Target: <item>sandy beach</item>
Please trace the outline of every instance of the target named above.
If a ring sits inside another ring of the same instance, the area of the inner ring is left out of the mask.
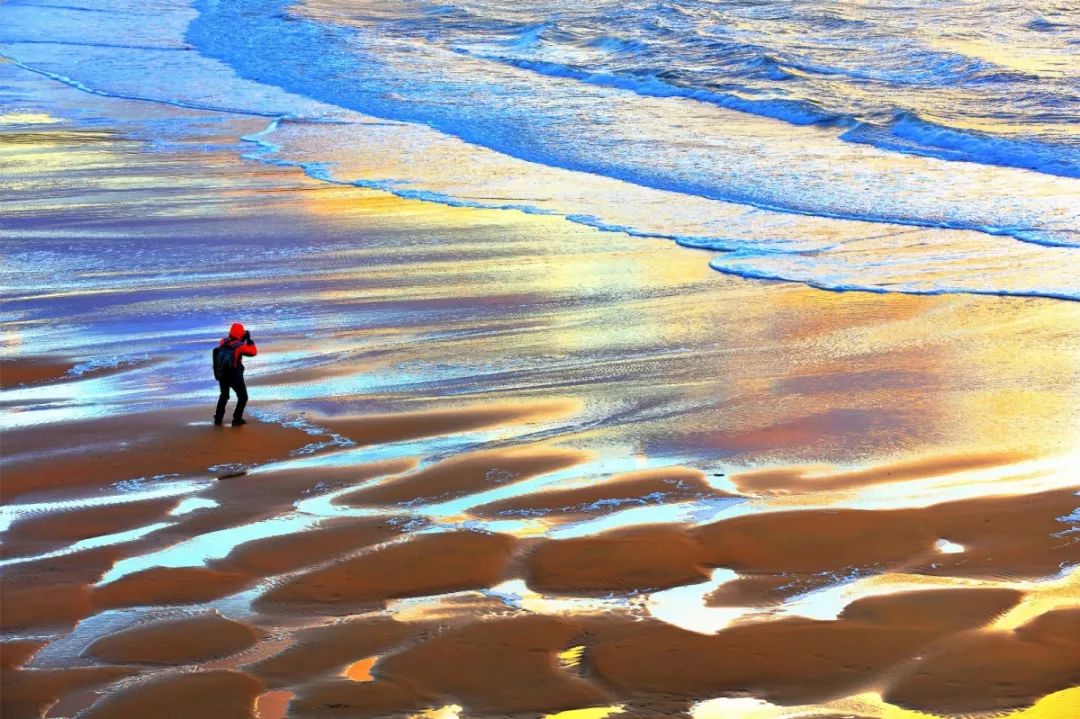
[[[3,239],[1,668],[4,719],[483,717],[584,719],[691,716],[697,719],[809,717],[1067,717],[1080,703],[1080,534],[1080,303],[1046,298],[821,291],[804,284],[745,279],[709,267],[718,252],[593,228],[542,215],[441,205],[312,179],[297,169],[242,158],[265,119],[90,95],[8,63],[0,63],[6,97],[20,99],[0,115],[0,205]],[[214,427],[209,351],[233,321],[244,321],[260,347],[248,364],[249,425]],[[184,130],[156,142],[147,129],[166,122]]]

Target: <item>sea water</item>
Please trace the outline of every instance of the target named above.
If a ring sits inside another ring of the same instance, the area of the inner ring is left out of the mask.
[[[475,0],[151,0],[12,0],[0,7],[0,50],[13,64],[86,92],[266,118],[265,130],[247,136],[251,160],[297,166],[321,181],[354,184],[435,202],[549,214],[612,231],[661,237],[713,252],[701,260],[728,274],[801,282],[824,289],[938,294],[956,292],[1080,299],[1080,11],[1063,2],[827,2]]]

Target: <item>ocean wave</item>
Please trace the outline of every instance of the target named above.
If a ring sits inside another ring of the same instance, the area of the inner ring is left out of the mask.
[[[1035,285],[1006,288],[932,284],[918,281],[881,284],[854,281],[850,275],[830,276],[819,271],[811,273],[771,265],[769,255],[747,252],[734,252],[712,259],[709,264],[712,268],[725,274],[756,280],[790,282],[832,292],[863,292],[877,294],[902,294],[932,296],[959,294],[1004,297],[1024,297],[1070,301],[1080,301],[1080,292],[1067,288],[1057,289],[1040,287]]]
[[[1075,178],[1080,177],[1080,147],[1075,148],[1044,144],[1029,140],[1016,140],[970,131],[962,131],[929,122],[911,113],[899,113],[886,128],[863,122],[844,133],[841,138],[847,141],[874,145],[880,148],[940,158],[1034,170],[1043,173]]]
[[[1044,17],[1036,17],[1025,24],[1025,28],[1040,32],[1056,32],[1068,29],[1073,26],[1067,22],[1056,22]]]
[[[548,22],[543,22],[526,27],[515,36],[506,42],[507,47],[522,51],[533,48],[540,43],[543,33],[555,27],[554,23]]]
[[[886,127],[860,121],[856,117],[831,113],[824,107],[807,101],[784,99],[749,99],[735,95],[676,85],[656,75],[642,74],[631,76],[609,73],[600,73],[569,65],[455,48],[457,52],[473,57],[493,61],[555,77],[563,77],[600,86],[627,90],[649,97],[681,97],[799,125],[825,124],[852,128],[839,137],[846,141],[873,145],[881,149],[942,159],[1020,168],[1067,177],[1080,177],[1080,148],[1028,140],[1018,140],[944,126],[926,121],[909,112],[898,112]],[[757,63],[776,79],[791,77],[783,62],[768,56],[761,56]],[[844,71],[791,65],[801,70],[852,76]]]
[[[735,95],[675,85],[656,75],[647,74],[631,76],[610,73],[598,73],[553,62],[523,59],[516,57],[477,52],[463,48],[454,48],[457,52],[472,57],[496,62],[554,77],[563,77],[604,87],[628,90],[643,96],[662,98],[679,97],[707,103],[721,107],[785,121],[795,125],[808,125],[826,123],[854,123],[854,119],[840,117],[808,102],[778,98],[772,99],[749,99]]]

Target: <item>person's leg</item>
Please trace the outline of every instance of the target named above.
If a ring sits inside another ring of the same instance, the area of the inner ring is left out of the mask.
[[[229,395],[230,387],[228,382],[224,381],[219,381],[220,392],[217,404],[214,419],[216,425],[222,423],[225,411],[226,405],[229,399]]]
[[[248,396],[243,375],[241,374],[235,377],[232,384],[232,387],[236,394],[237,398],[237,402],[234,411],[233,418],[233,422],[243,419],[243,413],[248,400]]]

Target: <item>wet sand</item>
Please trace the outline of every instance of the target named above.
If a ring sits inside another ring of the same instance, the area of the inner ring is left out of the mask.
[[[11,197],[5,252],[22,268],[42,246],[79,259],[110,241],[122,255],[154,235],[169,263],[225,246],[235,264],[199,261],[195,269],[66,275],[39,291],[30,283],[9,292],[3,375],[0,709],[5,717],[243,717],[549,717],[605,717],[979,716],[1052,717],[1080,701],[1078,479],[1080,396],[1080,307],[1053,300],[825,293],[798,285],[737,280],[708,270],[709,255],[654,240],[588,230],[554,218],[446,207],[313,182],[296,171],[240,161],[234,147],[260,123],[45,89],[22,79],[62,111],[47,125],[0,125],[0,136],[34,133],[10,152],[49,153]],[[251,424],[236,428],[209,424],[217,387],[207,377],[206,349],[234,316],[246,319],[261,345],[249,365]],[[76,105],[110,125],[91,150],[94,172],[67,173],[90,152],[74,119]],[[201,133],[150,152],[144,128],[163,119],[186,122]],[[122,355],[133,333],[154,346],[153,357]],[[61,183],[69,200],[50,199],[48,183]],[[107,370],[71,375],[88,361]]]
[[[567,516],[579,519],[617,511],[645,502],[680,502],[738,496],[714,488],[707,481],[704,473],[684,467],[670,467],[657,470],[646,470],[616,475],[578,488],[542,491],[518,496],[472,508],[471,514],[492,517]]]
[[[46,357],[5,357],[0,360],[0,388],[6,389],[24,385],[41,383],[47,381],[54,381],[65,376],[77,363],[69,360]]]
[[[184,665],[204,662],[219,657],[234,655],[254,645],[258,639],[258,633],[247,625],[215,615],[206,615],[191,618],[158,622],[145,626],[137,626],[99,639],[88,646],[83,655],[114,664],[147,664]]]
[[[62,443],[35,428],[5,431],[5,442],[16,451],[5,454],[3,500],[10,501],[22,495],[106,485],[128,479],[197,474],[215,475],[211,468],[227,464],[246,465],[285,455],[310,443],[309,437],[302,432],[274,425],[250,431],[246,428],[214,427],[204,411],[183,410],[133,414],[114,418],[73,423],[64,427]],[[71,447],[85,451],[72,453]]]
[[[505,535],[474,532],[446,532],[420,537],[337,563],[325,569],[310,572],[263,595],[258,601],[272,605],[280,603],[325,605],[320,610],[328,614],[350,611],[362,606],[398,598],[437,595],[472,589],[482,589],[499,583],[515,542],[513,538]]]

